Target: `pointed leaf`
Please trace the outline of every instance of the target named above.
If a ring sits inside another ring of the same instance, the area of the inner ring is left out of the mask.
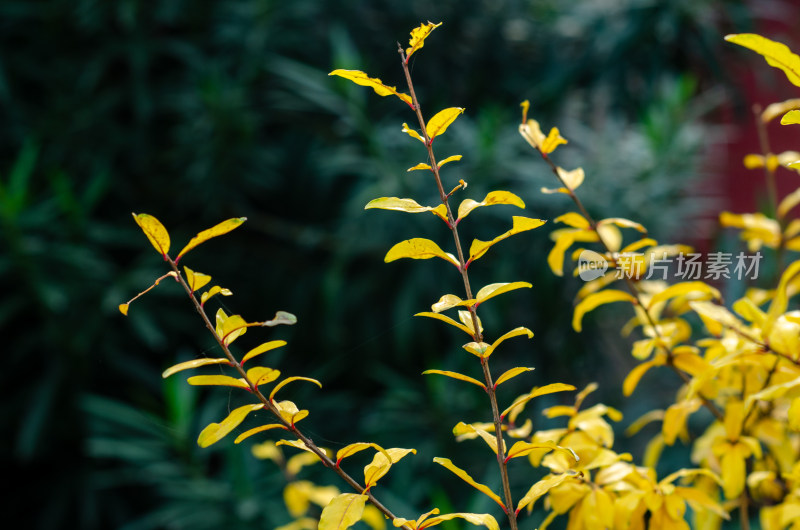
[[[129,304],[125,303],[123,304],[119,304],[118,308],[121,313],[126,316],[127,316],[129,307]]]
[[[563,223],[574,228],[586,229],[590,227],[590,223],[583,216],[576,212],[569,212],[554,219],[554,222],[559,223]]]
[[[259,433],[274,429],[286,429],[283,425],[279,424],[267,424],[249,430],[244,432],[238,436],[234,441],[235,444],[238,444],[247,438]]]
[[[216,364],[230,364],[230,361],[226,358],[204,358],[183,362],[175,365],[165,370],[162,374],[162,378],[166,378],[176,373],[184,370],[196,368],[202,366]]]
[[[413,138],[418,140],[423,143],[425,143],[425,139],[415,130],[411,129],[404,121],[402,131],[407,134]],[[419,164],[418,166],[414,166],[419,169]]]
[[[361,519],[364,509],[366,500],[368,499],[367,495],[363,495],[348,493],[337,495],[323,510],[319,522],[318,530],[345,530],[351,527]]]
[[[168,232],[158,219],[148,214],[138,214],[132,213],[134,219],[154,247],[165,259],[170,247],[170,238]]]
[[[294,381],[305,381],[312,382],[322,389],[322,384],[317,380],[312,378],[297,376],[293,376],[287,378],[283,380],[274,387],[269,396],[271,402],[274,398],[274,397],[278,390],[287,384]]]
[[[548,493],[550,489],[558,486],[569,478],[573,478],[571,474],[565,473],[554,475],[549,475],[534,484],[523,497],[519,502],[517,506],[516,513],[518,513],[523,509],[536,502],[539,498]]]
[[[212,238],[225,234],[239,227],[248,218],[244,217],[229,219],[218,224],[213,227],[198,233],[180,252],[175,260],[176,262],[185,254],[197,246]]]
[[[187,379],[187,381],[190,385],[197,386],[228,386],[250,390],[249,385],[242,379],[237,379],[229,376],[219,375],[201,375],[199,376],[193,376]]]
[[[460,422],[454,427],[453,432],[454,436],[458,437],[471,434],[475,434],[481,438],[493,451],[496,455],[498,452],[497,437],[493,434],[491,434],[479,426],[471,424],[467,424],[463,422]],[[506,448],[505,443],[503,440],[503,451],[505,454]]]
[[[294,402],[287,400],[279,402],[273,402],[273,404],[278,411],[282,419],[288,424],[293,425],[309,415],[309,410],[300,410]]]
[[[406,94],[398,92],[395,87],[387,86],[379,78],[370,78],[365,72],[355,70],[336,69],[327,75],[335,75],[349,80],[359,85],[366,86],[372,88],[378,95],[382,96],[395,95],[411,107],[412,104],[411,97]]]
[[[531,392],[518,398],[506,409],[501,414],[501,418],[506,416],[512,409],[537,397],[548,394],[558,392],[575,390],[577,388],[571,385],[560,383],[553,383],[535,389]]]
[[[489,284],[480,289],[477,294],[475,299],[476,303],[480,304],[491,298],[510,291],[525,288],[531,288],[533,284],[519,281],[521,282],[499,283]]]
[[[656,293],[650,300],[649,304],[647,305],[649,309],[662,302],[678,296],[682,296],[693,293],[692,300],[706,300],[710,298],[721,299],[721,294],[717,289],[701,281],[693,281],[689,282],[683,282],[672,285],[665,289]]]
[[[417,170],[432,170],[431,166],[428,164],[424,163],[420,163],[406,170],[409,172]]]
[[[433,208],[421,205],[412,199],[392,197],[383,197],[381,198],[374,199],[365,206],[365,209],[380,209],[400,211],[411,213],[419,213],[433,210]]]
[[[564,452],[571,456],[576,463],[580,460],[578,456],[571,448],[560,446],[551,441],[535,442],[517,441],[508,452],[507,459],[510,459],[524,456],[533,451],[545,449]]]
[[[629,372],[624,381],[622,387],[624,397],[629,397],[634,391],[642,377],[651,368],[663,364],[663,360],[654,360],[656,359],[639,364]]]
[[[783,125],[800,124],[800,110],[791,110],[785,114],[782,118],[780,123]]]
[[[185,266],[184,265],[184,269],[186,276],[186,280],[192,292],[194,292],[198,290],[207,284],[211,280],[211,276],[197,272],[196,272]]]
[[[280,371],[275,369],[261,366],[257,366],[247,370],[247,378],[257,386],[271,382],[277,379],[280,375]]]
[[[623,291],[610,289],[591,294],[585,298],[575,307],[572,324],[575,331],[580,332],[582,329],[582,319],[584,315],[601,305],[620,301],[628,302],[632,304],[636,304],[636,299],[628,293]]]
[[[427,528],[441,523],[441,522],[455,518],[461,518],[475,525],[481,525],[485,526],[490,530],[499,530],[499,526],[495,518],[489,514],[463,513],[451,513],[433,517],[425,521],[424,527]]]
[[[473,331],[468,327],[464,325],[445,315],[433,312],[421,312],[414,315],[415,316],[423,316],[440,320],[449,324],[463,331],[472,337]]]
[[[780,69],[784,72],[791,83],[800,87],[800,58],[795,54],[785,45],[781,43],[773,41],[757,34],[733,34],[725,36],[725,40],[755,51],[764,57],[769,65]]]
[[[427,370],[422,373],[424,375],[433,374],[437,374],[468,382],[477,385],[485,390],[486,388],[484,384],[473,378],[459,373],[450,371],[438,370],[430,369],[432,370]]]
[[[453,464],[449,459],[437,457],[433,459],[434,462],[441,465],[451,471],[462,480],[466,482],[489,497],[496,502],[499,506],[505,510],[506,508],[500,497],[487,486],[477,482],[466,472]]]
[[[283,346],[287,344],[287,342],[283,340],[275,340],[263,343],[247,352],[240,362],[243,364],[247,361],[257,356],[266,352]]]
[[[530,218],[519,216],[513,216],[513,222],[512,229],[496,237],[492,240],[487,242],[476,239],[471,243],[469,262],[475,261],[484,255],[491,246],[509,237],[519,233],[537,228],[543,225],[545,221],[538,219]]]
[[[373,448],[379,451],[384,451],[381,447],[374,443],[356,442],[358,443],[353,443],[346,446],[337,451],[336,456],[337,465],[341,460],[368,448]]]
[[[204,292],[201,296],[201,305],[205,305],[206,301],[217,294],[220,294],[224,296],[231,296],[232,292],[228,289],[217,286],[212,286],[208,291]]]
[[[464,306],[469,306],[474,304],[475,300],[463,300],[456,296],[451,294],[447,294],[442,296],[437,303],[433,304],[431,308],[434,313],[439,313],[453,307]]]
[[[395,245],[389,250],[384,259],[387,263],[401,258],[424,259],[429,259],[434,257],[438,257],[445,260],[458,267],[459,263],[453,255],[445,252],[434,242],[428,239],[422,238],[415,238],[403,241]]]
[[[573,191],[577,189],[581,185],[584,180],[585,176],[584,170],[580,167],[571,171],[567,171],[560,167],[557,167],[557,173],[567,188]]]
[[[471,199],[465,199],[459,206],[457,214],[459,221],[466,217],[475,209],[479,207],[497,205],[512,205],[524,209],[526,204],[516,195],[506,191],[498,190],[489,192],[481,202],[477,202]]]
[[[761,119],[764,124],[768,123],[777,117],[783,115],[792,110],[796,109],[800,109],[800,98],[793,98],[785,101],[769,104],[764,110],[761,115]]]
[[[250,404],[235,409],[220,423],[211,423],[201,432],[198,438],[198,446],[205,448],[215,443],[223,438],[240,424],[246,417],[252,411],[263,408],[263,404]]]
[[[406,63],[413,54],[424,46],[424,42],[427,37],[435,28],[439,27],[442,23],[435,24],[430,22],[427,22],[414,29],[410,32],[411,37],[409,41],[409,47],[405,50],[406,58]]]
[[[523,373],[535,370],[531,367],[516,367],[510,369],[505,372],[496,380],[494,384],[495,388],[504,382],[509,380]]]
[[[284,311],[277,311],[275,315],[272,320],[266,321],[260,324],[261,326],[268,327],[273,327],[279,325],[293,325],[297,323],[297,318],[294,314]]]
[[[555,245],[548,254],[547,261],[553,273],[558,276],[563,276],[564,259],[564,255],[567,249],[575,242],[594,242],[599,240],[596,232],[592,230],[588,230],[571,228],[565,228],[552,231],[550,238],[555,241]]]
[[[446,130],[455,120],[459,116],[466,110],[463,108],[454,107],[440,111],[430,119],[426,125],[426,131],[428,136],[431,141],[437,136],[443,134]]]
[[[529,338],[533,338],[533,332],[527,328],[523,327],[519,327],[506,333],[499,338],[488,348],[486,350],[483,355],[483,357],[488,358],[495,350],[501,343],[510,338],[517,337],[515,336],[525,335]]]
[[[416,449],[394,448],[384,450],[380,450],[375,454],[371,463],[364,467],[365,487],[369,488],[375,485],[379,479],[386,475],[392,465],[396,463],[410,453],[416,454]]]
[[[446,164],[447,164],[454,161],[459,161],[462,159],[462,155],[453,155],[448,157],[447,157],[437,163],[437,167],[440,168]]]

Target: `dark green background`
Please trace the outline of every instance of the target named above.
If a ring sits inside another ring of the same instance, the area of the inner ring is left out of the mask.
[[[437,260],[382,263],[385,251],[402,238],[431,237],[447,249],[449,235],[434,218],[362,209],[375,196],[402,196],[434,205],[437,193],[428,175],[404,170],[424,160],[424,150],[399,130],[415,116],[399,101],[326,75],[333,68],[360,69],[393,85],[404,85],[396,45],[421,21],[443,21],[411,63],[425,115],[453,105],[468,109],[437,143],[439,157],[462,153],[465,159],[444,171],[451,187],[462,177],[471,185],[464,196],[479,199],[490,189],[509,189],[526,200],[528,216],[550,219],[572,208],[563,197],[541,196],[539,187],[555,185],[546,168],[516,132],[521,99],[531,99],[533,115],[547,127],[557,124],[571,143],[555,155],[560,165],[587,169],[584,197],[593,214],[631,217],[648,225],[656,238],[674,237],[682,219],[717,208],[692,190],[707,174],[701,147],[716,134],[720,108],[742,111],[740,96],[725,64],[742,58],[721,40],[725,33],[752,30],[760,19],[739,2],[703,0],[664,2],[531,1],[341,2],[244,0],[206,1],[6,0],[0,4],[0,319],[4,337],[0,452],[11,493],[4,495],[3,518],[33,528],[271,528],[289,521],[280,496],[284,484],[276,467],[226,440],[205,451],[194,444],[202,427],[246,399],[221,388],[198,392],[179,376],[162,382],[160,371],[179,361],[219,352],[176,285],[166,281],[121,316],[116,308],[167,270],[130,217],[130,211],[152,213],[170,229],[176,250],[197,232],[226,218],[246,216],[249,221],[236,232],[197,248],[182,261],[235,293],[219,303],[250,320],[264,320],[283,309],[300,319],[294,328],[252,330],[236,344],[245,347],[283,337],[290,345],[263,359],[286,374],[319,378],[324,389],[298,384],[284,394],[312,412],[304,424],[318,444],[335,449],[354,440],[419,449],[418,455],[398,465],[375,492],[399,515],[413,517],[435,506],[452,511],[493,511],[497,508],[430,461],[446,455],[487,484],[497,485],[492,455],[479,442],[454,443],[449,429],[458,421],[487,421],[488,405],[480,392],[444,378],[419,376],[426,367],[477,373],[477,364],[446,325],[411,317],[447,293],[461,294],[458,275]],[[483,319],[490,339],[523,324],[537,333],[533,341],[512,340],[492,359],[495,372],[520,364],[538,368],[503,391],[505,403],[534,384],[601,382],[600,398],[626,412],[622,426],[671,397],[679,381],[667,373],[648,380],[654,392],[624,405],[618,387],[633,362],[615,331],[628,314],[598,313],[579,336],[568,325],[578,280],[554,278],[545,265],[551,224],[497,246],[470,270],[476,286],[499,281],[531,281],[534,289],[507,294],[486,305]],[[508,229],[513,207],[478,210],[461,226],[464,239],[488,239]],[[512,470],[517,492],[536,477],[522,464]],[[320,483],[344,487],[333,474],[309,472]],[[647,434],[620,444],[639,455]],[[573,399],[565,394],[538,405]]]

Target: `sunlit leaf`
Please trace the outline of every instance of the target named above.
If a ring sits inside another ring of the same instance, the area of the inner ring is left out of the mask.
[[[299,376],[293,376],[287,378],[283,380],[274,387],[269,396],[269,400],[273,400],[278,390],[287,384],[294,381],[303,381],[312,382],[322,389],[322,384],[318,380],[311,378]]]
[[[570,171],[567,171],[560,167],[557,167],[557,173],[564,183],[570,190],[574,191],[581,185],[584,180],[585,176],[584,170],[580,167]]]
[[[784,44],[770,40],[760,35],[754,34],[733,34],[725,36],[725,40],[755,51],[764,57],[769,65],[780,69],[784,72],[791,83],[800,87],[800,58],[795,54]]]
[[[263,343],[255,348],[252,349],[245,354],[241,361],[241,365],[242,364],[251,359],[266,352],[283,346],[287,344],[285,340],[275,340]]]
[[[148,214],[138,214],[132,213],[134,219],[156,250],[166,259],[170,246],[170,238],[168,232],[158,219]]]
[[[568,212],[568,213],[561,215],[554,219],[554,222],[559,223],[563,223],[575,228],[586,229],[590,227],[590,224],[588,220],[578,213],[574,212]]]
[[[495,283],[487,285],[480,289],[476,295],[476,303],[480,304],[494,297],[504,293],[523,288],[532,288],[532,283],[518,281],[520,282],[500,283]]]
[[[449,324],[463,331],[472,337],[473,333],[472,330],[468,327],[464,325],[445,315],[433,312],[421,312],[414,315],[415,316],[423,316],[440,320]]]
[[[257,386],[271,382],[277,379],[280,375],[280,371],[275,369],[261,366],[257,366],[247,370],[247,378]]]
[[[483,328],[481,320],[477,315],[467,310],[458,310],[458,316],[461,323],[465,325],[470,331],[470,333],[473,337],[479,334],[483,334]],[[474,328],[476,321],[478,326],[478,330],[475,330]]]
[[[800,109],[800,98],[795,98],[784,101],[773,103],[766,107],[761,114],[762,123],[768,123],[777,117],[783,115],[792,110],[796,109]]]
[[[674,404],[667,408],[664,414],[664,419],[662,425],[662,433],[664,437],[664,442],[668,445],[673,445],[677,436],[683,432],[686,427],[686,422],[689,416],[700,408],[702,402],[698,399],[689,399]]]
[[[458,220],[462,220],[472,212],[475,208],[494,205],[512,205],[524,209],[526,204],[515,194],[505,191],[500,190],[489,192],[481,202],[477,202],[471,199],[466,199],[459,204],[458,213]]]
[[[474,341],[461,346],[468,352],[479,357],[483,357],[490,345],[484,342],[474,342]]]
[[[525,231],[531,230],[542,226],[545,222],[544,220],[518,216],[513,216],[513,220],[512,229],[496,237],[492,240],[487,242],[476,239],[471,243],[469,262],[473,262],[483,256],[491,246],[509,237]]]
[[[456,518],[464,519],[474,525],[481,525],[485,526],[490,530],[499,530],[499,526],[495,518],[489,514],[465,513],[451,513],[449,514],[439,515],[426,520],[424,526],[426,528],[440,524],[442,522]]]
[[[372,88],[378,95],[382,96],[395,95],[411,107],[412,103],[411,96],[398,92],[395,87],[387,86],[379,78],[370,78],[365,72],[355,70],[336,69],[327,75],[333,75],[345,78],[359,85],[366,86]]]
[[[536,120],[531,119],[519,126],[519,132],[528,143],[545,155],[554,151],[559,145],[568,143],[568,141],[561,136],[558,128],[553,127],[547,136],[544,135],[539,124]]]
[[[479,381],[471,377],[456,372],[441,370],[437,370],[431,369],[423,372],[422,371],[423,375],[433,374],[437,374],[468,382],[477,385],[485,390],[485,385]]]
[[[376,452],[371,463],[364,467],[365,486],[369,488],[375,485],[379,479],[386,475],[392,465],[396,463],[408,454],[412,453],[416,454],[416,449],[394,448],[390,448]]]
[[[531,367],[515,367],[510,369],[505,372],[495,381],[494,386],[496,387],[505,382],[523,373],[535,370]]]
[[[763,326],[763,331],[765,335],[769,335],[772,327],[780,315],[787,311],[789,295],[787,291],[787,286],[791,280],[800,273],[800,261],[795,261],[786,268],[782,275],[778,286],[775,291],[775,295],[767,313],[767,318]]]
[[[781,201],[778,207],[777,212],[778,218],[782,219],[796,206],[800,203],[800,187],[798,189],[784,197]]]
[[[364,511],[365,503],[368,498],[367,495],[363,495],[348,493],[337,495],[323,510],[320,519],[318,530],[344,530],[349,528],[360,520]]]
[[[196,368],[202,366],[216,364],[230,364],[230,361],[226,358],[204,358],[183,362],[175,365],[165,370],[162,374],[162,378],[166,378],[176,373],[184,370]]]
[[[783,125],[800,124],[800,110],[791,110],[785,114],[782,118],[780,123]]]
[[[389,250],[384,259],[387,263],[401,258],[424,259],[429,259],[434,257],[438,257],[445,260],[459,268],[459,264],[456,258],[452,254],[444,252],[436,243],[428,239],[422,238],[415,238],[403,241],[395,245]]]
[[[235,444],[239,444],[244,440],[254,435],[268,430],[277,429],[285,429],[284,425],[278,424],[267,424],[251,429],[240,434],[234,441]]]
[[[278,402],[273,402],[274,407],[276,408],[281,418],[288,424],[293,425],[309,415],[309,411],[299,409],[295,403],[289,400],[285,400]]]
[[[407,134],[413,138],[418,140],[423,143],[425,143],[425,139],[415,130],[410,128],[404,121],[402,131]],[[419,167],[418,165],[414,167]]]
[[[721,299],[721,294],[717,289],[701,281],[691,281],[689,282],[683,282],[669,286],[665,289],[655,294],[647,305],[648,309],[651,308],[657,304],[678,296],[683,296],[692,294],[692,300],[705,300],[710,298]]]
[[[548,493],[550,489],[558,486],[566,480],[573,477],[572,475],[565,473],[554,475],[549,475],[534,484],[522,498],[518,503],[516,511],[518,513],[523,509],[536,502],[539,498]]]
[[[563,276],[564,259],[564,255],[567,249],[575,242],[594,242],[598,240],[597,232],[590,230],[571,228],[565,228],[552,231],[550,237],[555,241],[555,245],[548,254],[547,261],[553,273],[557,276]]]
[[[496,502],[499,506],[505,510],[505,506],[500,497],[487,486],[476,481],[466,472],[453,464],[450,459],[437,457],[433,459],[434,462],[443,466],[452,472],[461,479],[486,495]]]
[[[123,304],[119,304],[118,308],[121,313],[126,316],[127,316],[129,307],[129,304],[125,303]]]
[[[533,338],[533,332],[527,328],[523,327],[518,327],[506,333],[492,343],[492,345],[488,347],[482,356],[488,358],[495,350],[501,343],[510,338],[525,335],[529,338]]]
[[[217,286],[212,286],[208,291],[204,292],[201,296],[201,305],[204,305],[208,299],[218,294],[225,296],[231,296],[232,292],[228,289]]]
[[[228,386],[250,390],[250,388],[246,381],[223,375],[200,375],[198,376],[193,376],[187,379],[187,381],[190,385],[197,386]]]
[[[400,211],[411,213],[419,213],[433,210],[433,207],[423,206],[412,199],[392,197],[381,197],[383,198],[372,199],[365,207],[365,209],[380,209]]]
[[[455,120],[459,116],[466,110],[464,108],[452,107],[443,110],[434,115],[426,124],[426,131],[428,136],[431,141],[437,136],[443,134],[447,129]]]
[[[185,266],[184,265],[184,270],[186,274],[186,280],[192,292],[194,292],[198,290],[210,282],[212,276],[197,272],[196,272]]]
[[[454,161],[459,161],[462,159],[462,155],[453,155],[448,157],[447,157],[437,163],[437,167],[440,168],[446,164],[447,164]],[[465,189],[466,185],[464,185]]]
[[[277,446],[286,445],[291,446],[296,448],[316,455],[317,453],[307,446],[303,441],[299,440],[280,440],[274,443]],[[327,455],[330,457],[330,451],[326,449],[322,448],[317,448]],[[287,403],[286,401],[281,403]]]
[[[576,387],[572,385],[560,383],[553,383],[534,389],[533,391],[518,398],[506,409],[501,413],[501,417],[505,417],[511,410],[539,396],[557,392],[576,390]]]
[[[381,511],[371,504],[365,505],[365,508],[361,520],[373,530],[386,530],[386,518]]]
[[[185,254],[197,246],[212,238],[225,234],[239,227],[248,218],[244,217],[229,219],[218,224],[213,227],[198,233],[179,253],[175,260],[176,262]]]
[[[223,341],[225,345],[229,345],[235,341],[240,336],[247,332],[247,322],[239,315],[234,315],[228,316],[220,307],[216,314],[216,332]]]
[[[338,450],[336,454],[336,459],[337,463],[346,458],[363,450],[370,448],[376,449],[378,451],[383,451],[385,450],[376,444],[372,443],[360,442],[356,442],[348,445]]]
[[[623,382],[622,388],[624,397],[629,397],[634,391],[644,374],[651,368],[655,366],[659,366],[665,364],[666,360],[663,355],[655,358],[653,360],[642,363],[633,368],[628,374]]]
[[[633,296],[626,292],[618,290],[610,289],[591,294],[582,300],[574,309],[573,320],[572,324],[575,331],[580,332],[582,329],[582,319],[585,314],[604,304],[624,301],[632,304],[636,304],[636,300]]]
[[[560,451],[570,456],[573,460],[573,462],[577,462],[580,460],[578,456],[571,448],[560,446],[551,441],[536,442],[518,441],[512,446],[507,455],[507,459],[510,459],[524,456],[535,450],[541,450],[543,449],[555,451]]]
[[[456,295],[446,294],[441,297],[439,301],[433,304],[431,308],[433,312],[438,313],[457,306],[468,306],[474,304],[475,300],[463,300]]]
[[[467,424],[463,422],[459,422],[453,429],[453,433],[457,438],[466,434],[474,434],[480,437],[493,451],[496,455],[498,452],[497,438],[495,434],[491,434],[479,426],[480,425]],[[506,446],[503,440],[503,452],[506,453]]]
[[[211,423],[205,428],[201,432],[198,438],[198,445],[204,448],[210,446],[223,438],[240,424],[246,417],[252,411],[263,408],[263,404],[251,404],[236,408],[220,423]]]
[[[424,46],[424,41],[431,32],[442,24],[441,22],[436,24],[430,22],[426,22],[413,29],[410,33],[411,37],[409,41],[409,47],[405,49],[406,63],[413,54]]]
[[[607,218],[597,222],[598,227],[606,225],[611,224],[618,226],[622,228],[633,228],[640,232],[645,233],[647,232],[646,228],[641,224],[627,219],[621,218]]]
[[[420,163],[406,170],[409,172],[419,170],[432,170],[432,169],[430,165],[425,163]]]

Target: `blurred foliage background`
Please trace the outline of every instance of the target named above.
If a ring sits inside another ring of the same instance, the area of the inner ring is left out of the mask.
[[[417,447],[419,455],[394,469],[380,495],[397,513],[409,517],[421,510],[490,511],[494,509],[429,461],[445,454],[490,485],[496,483],[492,459],[477,442],[456,445],[449,430],[456,422],[488,420],[483,396],[446,379],[418,375],[427,367],[469,372],[477,368],[445,326],[411,317],[448,292],[459,292],[458,277],[435,262],[382,263],[383,254],[394,242],[412,237],[448,238],[432,218],[362,210],[370,198],[395,195],[433,204],[436,190],[419,172],[405,172],[425,155],[399,128],[414,117],[399,102],[326,75],[332,68],[358,68],[393,85],[403,85],[396,47],[420,21],[444,22],[413,63],[413,74],[426,114],[447,106],[465,106],[468,112],[437,142],[440,155],[466,155],[444,175],[469,181],[468,196],[478,198],[491,189],[509,189],[525,199],[529,215],[549,219],[571,207],[564,199],[540,195],[539,187],[554,185],[546,169],[517,134],[520,100],[531,99],[534,116],[547,127],[557,124],[571,143],[557,154],[561,166],[586,168],[585,200],[593,214],[631,217],[647,225],[657,239],[694,237],[682,219],[700,219],[721,201],[698,186],[710,178],[704,147],[722,134],[714,116],[722,105],[738,106],[738,92],[728,73],[724,33],[753,30],[759,15],[735,0],[492,0],[389,1],[249,0],[5,0],[0,5],[0,321],[4,334],[1,421],[3,468],[9,470],[14,494],[4,496],[4,519],[43,529],[271,528],[289,521],[280,496],[284,483],[277,467],[226,441],[204,451],[194,444],[198,432],[243,397],[220,390],[199,392],[179,377],[162,382],[160,371],[179,361],[213,353],[214,344],[176,286],[167,281],[133,305],[126,320],[116,308],[165,272],[161,262],[130,217],[130,211],[154,214],[169,228],[176,245],[227,217],[248,216],[244,228],[193,251],[185,263],[235,292],[222,306],[251,320],[270,318],[277,309],[294,312],[300,320],[294,328],[249,332],[243,345],[284,337],[290,344],[264,361],[288,374],[319,378],[324,390],[296,387],[292,399],[312,410],[305,424],[318,444],[330,447],[367,439],[388,446]],[[533,341],[511,341],[494,363],[496,371],[520,364],[538,368],[504,398],[548,382],[601,383],[599,399],[624,409],[624,426],[674,391],[678,381],[652,381],[653,393],[623,405],[619,385],[633,362],[617,332],[603,333],[628,317],[607,312],[579,337],[570,330],[571,301],[579,282],[554,278],[545,265],[550,225],[499,248],[473,269],[474,284],[520,280],[533,282],[533,293],[507,295],[489,306],[483,322],[492,337],[521,324],[536,331]],[[464,233],[485,239],[508,229],[509,212],[489,210],[471,216]],[[639,457],[642,440],[619,440]],[[343,486],[323,471],[315,480]],[[770,3],[776,10],[789,9],[790,1]]]

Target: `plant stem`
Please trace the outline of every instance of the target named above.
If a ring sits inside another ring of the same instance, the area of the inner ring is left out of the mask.
[[[421,129],[431,168],[440,196],[441,201],[446,210],[447,222],[453,236],[460,271],[467,299],[473,299],[472,291],[463,251],[458,232],[456,220],[453,215],[449,200],[441,179],[437,162],[432,147],[432,141],[427,132],[425,122],[413,84],[403,48],[398,43],[398,50],[401,58],[401,62],[411,97],[414,111]],[[497,459],[501,477],[505,502],[505,512],[508,518],[511,530],[517,530],[517,523],[506,460],[504,438],[502,432],[502,424],[493,381],[487,358],[481,357],[481,365],[484,377],[486,389],[490,401],[497,445]],[[478,343],[484,342],[480,327],[477,312],[477,304],[473,304],[468,307],[472,322],[473,340]]]
[[[371,491],[367,490],[339,466],[319,447],[293,424],[286,421],[270,399],[263,395],[256,385],[248,376],[241,363],[237,361],[222,337],[220,337],[204,309],[183,277],[176,262],[171,257],[165,257],[176,275],[176,279],[181,285],[192,302],[195,309],[230,363],[249,386],[251,392],[276,418],[286,430],[290,432],[321,460],[325,466],[331,469],[359,494],[366,495],[371,503],[387,517],[393,520],[397,518],[393,513],[374,497]],[[405,530],[411,530],[408,526],[404,525]]]

